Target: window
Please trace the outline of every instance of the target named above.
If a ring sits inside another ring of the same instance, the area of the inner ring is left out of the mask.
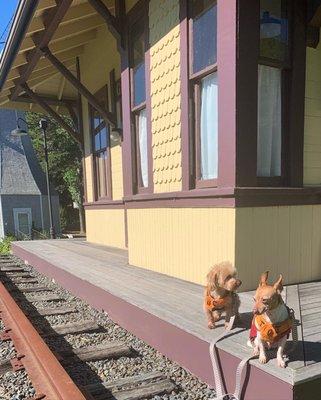
[[[93,152],[93,165],[94,177],[95,199],[98,200],[106,198],[111,199],[111,174],[110,151],[110,127],[94,108],[91,106],[89,107],[90,113],[90,122],[92,142]],[[108,101],[107,90],[107,85],[94,95],[107,110]]]
[[[261,180],[262,184],[280,184],[285,173],[284,168],[284,162],[282,155],[286,134],[286,126],[285,122],[287,118],[286,101],[286,83],[287,75],[290,69],[289,44],[289,25],[287,4],[287,0],[260,0],[260,53],[258,71],[258,126],[257,149],[257,175]]]
[[[216,1],[210,0],[194,0],[189,3],[190,31],[190,79],[194,121],[194,128],[195,134],[194,138],[195,160],[194,171],[196,187],[206,187],[215,186],[218,175],[218,90],[217,55],[217,6]]]
[[[136,160],[135,159],[136,181],[137,191],[142,192],[147,191],[149,184],[148,147],[147,113],[146,110],[146,89],[145,66],[145,53],[147,49],[147,31],[144,18],[140,18],[132,27],[130,31],[130,55],[131,77],[131,109],[133,130],[134,136]]]

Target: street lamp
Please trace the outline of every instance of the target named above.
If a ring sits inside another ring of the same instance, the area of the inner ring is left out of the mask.
[[[48,125],[48,121],[45,119],[40,119],[39,124],[39,126],[43,133],[44,145],[45,158],[46,168],[46,178],[47,186],[48,206],[49,210],[50,232],[50,238],[55,240],[56,236],[55,229],[53,223],[53,215],[52,210],[51,193],[50,189],[49,172],[48,153],[47,142],[47,138],[46,133]]]
[[[48,156],[47,141],[46,132],[48,125],[47,119],[42,119],[39,121],[39,125],[43,132],[44,144],[45,159],[46,167],[46,179],[47,187],[48,205],[49,211],[50,233],[50,238],[55,240],[56,236],[55,229],[53,223],[53,218],[52,207],[51,196],[49,176],[49,169]],[[11,137],[20,137],[28,135],[27,131],[21,128],[18,121],[23,121],[28,126],[27,122],[22,118],[20,117],[16,119],[17,127],[11,131]]]

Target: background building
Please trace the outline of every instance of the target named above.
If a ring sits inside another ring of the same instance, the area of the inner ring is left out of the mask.
[[[36,157],[29,135],[18,137],[13,137],[10,132],[17,127],[16,121],[18,117],[24,118],[24,114],[13,110],[2,109],[0,112],[0,237],[11,234],[20,237],[30,236],[35,231],[49,231],[49,221],[48,204],[46,182],[45,176]],[[59,224],[59,196],[53,188],[51,191],[52,196],[54,223],[58,233],[60,231]]]

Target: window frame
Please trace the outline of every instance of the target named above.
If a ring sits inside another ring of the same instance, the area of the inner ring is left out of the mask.
[[[128,30],[128,49],[130,92],[130,109],[131,131],[132,141],[131,145],[133,156],[133,188],[134,194],[144,194],[151,193],[153,186],[152,182],[153,178],[152,163],[151,129],[150,118],[150,100],[148,96],[149,86],[150,88],[149,57],[149,37],[148,14],[148,7],[145,6],[139,10],[135,16],[129,21]],[[145,100],[136,106],[134,103],[134,73],[133,60],[132,33],[135,26],[140,22],[142,23],[144,42],[145,86]],[[139,114],[144,109],[146,109],[147,127],[147,154],[148,176],[148,186],[144,187],[142,181],[142,176],[140,159],[139,136],[138,124]]]
[[[200,119],[201,111],[201,89],[202,79],[214,73],[218,73],[218,51],[216,62],[195,73],[193,71],[194,52],[193,41],[193,18],[189,2],[187,5],[188,29],[188,38],[189,42],[188,51],[189,74],[188,72],[189,90],[189,98],[191,113],[191,124],[192,132],[190,136],[191,146],[191,160],[190,165],[193,189],[214,188],[218,186],[219,178],[219,155],[218,158],[218,174],[217,178],[211,179],[201,179],[201,123]],[[202,14],[215,5],[218,11],[218,2],[215,0],[212,4],[203,10],[198,16]],[[217,33],[218,38],[218,25],[216,25]],[[218,154],[219,152],[219,140],[218,142]]]
[[[259,49],[258,54],[258,65],[264,65],[270,67],[276,68],[281,70],[281,175],[269,177],[258,176],[256,169],[256,174],[257,185],[265,187],[279,187],[286,186],[288,181],[289,167],[289,163],[287,157],[287,151],[289,146],[290,124],[289,125],[290,111],[289,105],[290,97],[290,82],[293,63],[292,55],[293,51],[292,28],[293,30],[293,6],[289,0],[280,0],[284,1],[288,22],[288,44],[284,60],[279,60],[260,56],[260,20],[259,23],[259,28],[258,45]],[[259,12],[259,18],[261,18],[261,14]],[[257,138],[258,136],[258,128],[257,130]],[[257,169],[257,161],[256,163],[256,167]]]
[[[91,104],[88,104],[89,110],[89,118],[90,134],[92,154],[93,188],[93,193],[94,201],[97,202],[101,201],[112,200],[112,187],[111,164],[110,137],[110,125],[103,120],[95,129],[94,126],[94,117],[97,112]],[[99,195],[99,183],[97,163],[98,161],[98,155],[106,151],[107,157],[104,174],[106,183],[106,195],[104,196]],[[103,149],[95,150],[95,135],[104,127],[108,128],[107,129],[106,145]],[[108,94],[108,85],[106,84],[94,94],[97,99],[109,109]]]

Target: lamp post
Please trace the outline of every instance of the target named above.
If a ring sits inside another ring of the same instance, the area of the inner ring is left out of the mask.
[[[50,233],[50,238],[55,240],[56,236],[55,229],[53,223],[53,216],[52,209],[51,194],[50,187],[49,172],[48,153],[47,142],[47,138],[46,133],[48,125],[48,121],[45,119],[40,119],[39,124],[40,129],[42,130],[44,142],[45,164],[46,162],[46,179],[47,187],[48,205],[49,211]]]
[[[52,205],[51,200],[51,196],[49,176],[48,150],[47,145],[47,141],[46,132],[48,125],[47,119],[42,119],[39,121],[39,125],[43,133],[44,143],[45,160],[46,166],[46,182],[47,186],[48,206],[49,211],[50,233],[50,238],[55,240],[56,236],[55,229],[53,223]],[[22,118],[20,117],[16,119],[17,127],[11,131],[11,136],[16,137],[20,137],[28,135],[27,131],[21,128],[18,121],[23,121],[27,127],[27,122]]]

